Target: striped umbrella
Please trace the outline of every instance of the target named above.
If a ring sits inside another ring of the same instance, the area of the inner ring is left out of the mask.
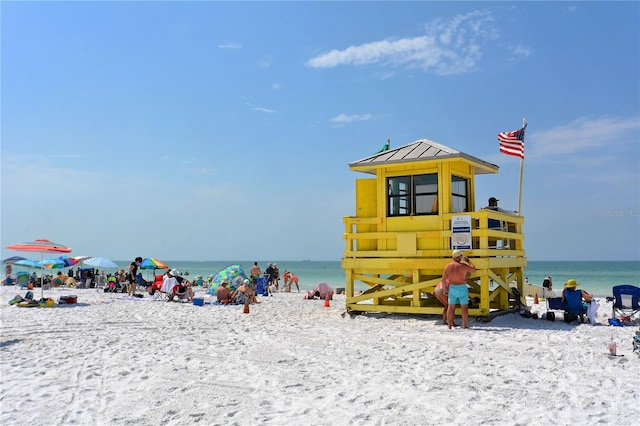
[[[46,258],[39,262],[41,266],[47,269],[60,269],[66,267],[65,262],[62,260],[58,258]]]
[[[168,266],[159,260],[155,258],[146,258],[145,257],[139,266],[140,269],[168,269]]]
[[[38,239],[33,241],[11,245],[6,247],[6,249],[10,250],[30,252],[39,252],[41,255],[41,263],[44,259],[44,253],[69,253],[73,250],[65,246],[45,239]],[[41,281],[41,298],[43,298],[44,284],[44,264],[42,264]]]

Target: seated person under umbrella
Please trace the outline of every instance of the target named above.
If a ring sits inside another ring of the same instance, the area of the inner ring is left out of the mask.
[[[243,282],[232,295],[235,304],[244,304],[248,300],[252,304],[257,304],[261,303],[257,299],[254,291],[250,287],[248,278],[243,281]]]
[[[220,285],[216,291],[217,301],[223,304],[231,304],[233,301],[233,292],[229,288],[228,282],[225,279]]]

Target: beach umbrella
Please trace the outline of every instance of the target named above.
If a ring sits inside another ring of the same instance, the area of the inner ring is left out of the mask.
[[[6,249],[11,250],[29,252],[39,252],[41,255],[41,261],[44,261],[44,253],[69,253],[73,250],[65,246],[45,239],[38,239],[33,241],[11,245],[6,247]],[[43,298],[44,284],[44,265],[42,265],[41,278],[41,298]]]
[[[218,287],[222,282],[226,280],[229,284],[230,288],[234,289],[237,288],[236,281],[239,276],[243,280],[248,278],[244,272],[241,265],[230,265],[216,273],[208,290],[209,294],[215,294]]]
[[[60,269],[66,267],[65,262],[62,260],[58,258],[46,258],[39,262],[40,267],[41,266],[42,266],[47,269]]]
[[[13,256],[3,260],[3,263],[8,264],[13,264],[17,262],[22,260],[26,260],[26,258],[19,256]]]
[[[42,268],[42,266],[39,262],[39,261],[28,259],[23,259],[14,263],[14,265],[19,266],[30,268]]]
[[[106,258],[102,257],[93,257],[82,260],[81,263],[85,265],[98,268],[104,268],[117,269],[120,267],[112,261]]]
[[[168,266],[159,260],[155,258],[146,258],[145,257],[139,266],[140,269],[168,269]]]
[[[79,260],[78,259],[69,257],[65,255],[61,256],[60,256],[57,258],[64,262],[64,267],[69,267],[79,263]]]

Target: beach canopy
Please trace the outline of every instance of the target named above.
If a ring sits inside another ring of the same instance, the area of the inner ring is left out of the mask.
[[[210,286],[208,290],[209,294],[215,295],[217,289],[222,282],[226,280],[228,282],[231,289],[236,289],[239,285],[238,280],[242,281],[248,278],[244,272],[242,266],[234,264],[235,265],[230,265],[219,271],[214,277]]]

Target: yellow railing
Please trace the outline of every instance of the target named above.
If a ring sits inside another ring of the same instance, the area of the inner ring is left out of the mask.
[[[344,258],[411,257],[434,258],[450,257],[451,246],[451,217],[464,215],[471,217],[472,248],[469,255],[475,257],[523,257],[524,253],[522,228],[524,223],[524,217],[511,215],[490,210],[481,210],[474,212],[444,214],[440,215],[440,229],[424,230],[412,232],[384,232],[382,227],[384,218],[372,218],[344,217],[345,231],[344,235],[345,245]],[[419,243],[423,240],[430,240],[429,247],[436,247],[426,250],[417,248],[425,245]],[[493,224],[500,223],[500,228],[489,228],[490,219]],[[359,227],[368,231],[359,231]],[[434,239],[439,241],[433,244]]]

